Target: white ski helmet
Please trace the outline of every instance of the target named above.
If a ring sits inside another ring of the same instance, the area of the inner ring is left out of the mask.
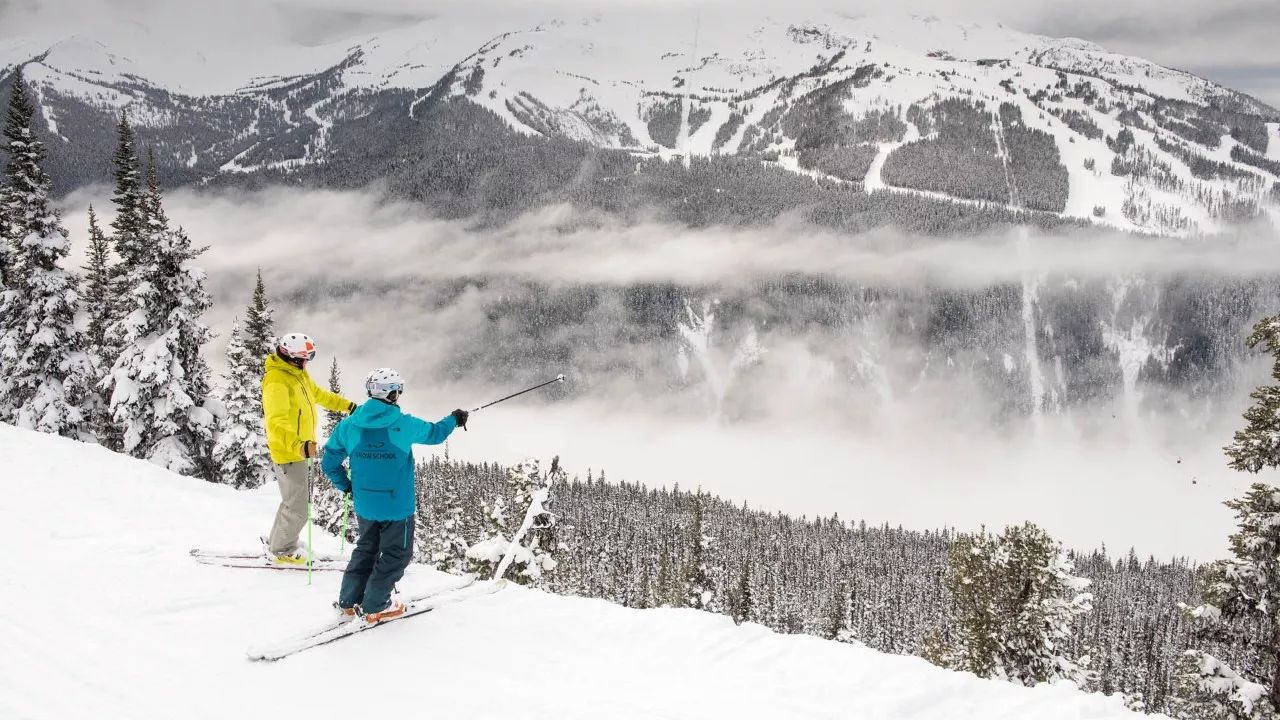
[[[365,380],[365,387],[370,397],[385,400],[390,400],[402,393],[405,385],[403,378],[396,370],[389,368],[378,368],[368,373]]]
[[[279,338],[277,345],[277,351],[282,355],[288,358],[309,361],[314,360],[316,353],[316,345],[308,335],[300,333],[290,333]]]

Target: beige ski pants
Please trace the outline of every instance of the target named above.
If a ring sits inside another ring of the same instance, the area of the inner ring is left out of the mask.
[[[273,465],[282,499],[269,535],[269,550],[274,555],[287,555],[297,551],[300,533],[307,520],[307,505],[309,497],[309,460],[291,463]]]

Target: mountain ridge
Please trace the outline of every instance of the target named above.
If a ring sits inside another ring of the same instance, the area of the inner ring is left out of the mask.
[[[1275,216],[1280,190],[1280,113],[1260,101],[1188,73],[1116,53],[1079,38],[1056,39],[986,25],[949,23],[930,17],[824,15],[805,22],[722,15],[692,28],[673,26],[666,15],[617,14],[540,22],[502,32],[481,23],[456,25],[436,20],[299,52],[288,72],[266,67],[228,94],[186,94],[147,79],[149,71],[92,38],[73,36],[26,57],[38,44],[22,39],[0,42],[0,65],[25,64],[48,128],[55,165],[65,156],[63,192],[104,176],[105,161],[91,159],[110,143],[108,116],[126,108],[172,185],[238,182],[227,175],[280,175],[335,164],[338,129],[369,119],[411,141],[403,123],[421,122],[420,106],[450,99],[474,104],[496,115],[517,136],[566,139],[602,151],[624,152],[637,162],[733,157],[868,193],[881,189],[946,202],[1056,214],[1060,220],[1141,232],[1195,234],[1219,232],[1239,222]],[[375,165],[359,172],[376,177],[388,168]],[[303,54],[317,65],[299,74]]]

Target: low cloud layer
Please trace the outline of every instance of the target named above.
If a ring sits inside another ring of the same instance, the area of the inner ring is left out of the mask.
[[[1035,519],[1074,548],[1108,547],[1208,559],[1221,554],[1232,518],[1219,502],[1238,492],[1250,479],[1227,471],[1220,450],[1237,424],[1247,387],[1265,377],[1262,366],[1249,368],[1236,395],[1219,399],[1208,417],[1138,416],[1109,405],[1082,409],[1061,421],[1049,417],[1038,432],[994,428],[981,420],[985,389],[963,386],[918,388],[909,396],[871,398],[848,392],[815,338],[793,333],[765,336],[768,368],[743,390],[756,395],[752,413],[727,421],[707,412],[695,387],[691,398],[666,398],[670,389],[645,378],[593,379],[594,385],[563,398],[532,396],[485,412],[450,446],[452,456],[481,462],[559,453],[576,473],[604,467],[611,478],[707,490],[760,508],[852,518],[923,528],[950,526],[965,529]],[[174,193],[167,201],[169,216],[209,249],[203,260],[217,304],[207,319],[222,336],[209,349],[216,367],[230,322],[248,301],[255,269],[261,268],[275,304],[279,329],[308,331],[319,339],[321,353],[313,374],[322,377],[331,358],[341,358],[347,393],[359,398],[360,379],[369,367],[396,366],[409,378],[406,409],[432,419],[518,389],[517,377],[441,374],[457,339],[483,337],[488,309],[507,292],[503,281],[622,286],[636,282],[725,287],[783,273],[822,275],[881,285],[978,287],[1048,273],[1085,277],[1173,273],[1251,277],[1280,275],[1280,240],[1272,229],[1222,240],[1173,241],[1082,232],[1060,237],[913,238],[887,232],[845,237],[791,222],[754,230],[617,224],[613,219],[551,208],[494,231],[431,218],[416,206],[380,202],[368,194],[279,190],[253,194]],[[102,209],[109,192],[101,187],[69,197],[67,220],[78,248],[83,246],[84,208],[91,199]],[[480,275],[491,279],[437,306],[423,303],[435,286]],[[905,376],[887,378],[898,389],[917,381]],[[675,354],[654,361],[673,365]]]
[[[1046,236],[1009,231],[986,236],[936,239],[906,236],[887,230],[852,237],[786,219],[771,227],[747,229],[723,227],[696,230],[665,224],[627,224],[607,215],[583,215],[566,207],[550,207],[497,229],[474,229],[469,223],[434,219],[420,205],[382,201],[370,194],[278,189],[251,194],[178,192],[170,198],[171,215],[211,249],[202,263],[216,274],[260,265],[271,280],[300,284],[309,278],[344,279],[444,278],[501,275],[571,283],[675,282],[685,284],[729,284],[787,273],[817,274],[872,284],[930,283],[943,286],[970,287],[1020,281],[1030,273],[1094,277],[1142,272],[1156,275],[1188,272],[1254,277],[1280,274],[1280,241],[1273,226],[1264,223],[1231,236],[1209,239],[1168,239],[1084,230]],[[92,188],[69,198],[69,206],[82,207],[90,197],[106,194]]]

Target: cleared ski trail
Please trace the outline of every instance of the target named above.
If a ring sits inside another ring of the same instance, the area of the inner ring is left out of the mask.
[[[778,635],[758,626],[736,627],[725,617],[689,610],[630,610],[594,600],[559,597],[515,587],[438,610],[271,664],[255,664],[244,657],[249,645],[285,637],[327,620],[340,575],[318,572],[309,588],[304,574],[211,567],[194,562],[188,553],[192,546],[253,547],[276,503],[274,486],[244,493],[190,479],[90,446],[0,425],[0,455],[6,458],[6,522],[11,548],[0,556],[0,576],[7,612],[0,613],[0,716],[9,720],[80,717],[121,718],[340,717],[413,713],[441,718],[822,718],[972,720],[1117,720],[1143,717],[1124,710],[1117,699],[1080,693],[1068,686],[1027,689],[935,669],[920,659],[888,655],[808,637]],[[414,566],[400,586],[408,593],[457,583],[452,578]],[[330,537],[317,544],[322,551],[337,550]]]

